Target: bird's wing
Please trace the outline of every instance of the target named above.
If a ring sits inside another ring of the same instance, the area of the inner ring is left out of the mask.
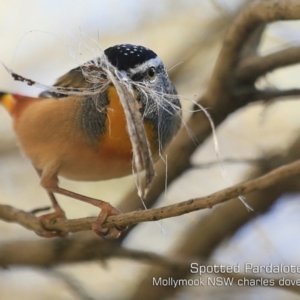
[[[86,81],[86,80],[82,72],[81,67],[77,67],[69,71],[69,72],[62,76],[55,82],[54,87],[61,87],[84,88],[88,88],[90,87],[90,83]],[[46,98],[60,98],[65,97],[68,95],[61,93],[48,90],[42,92],[39,96],[39,97]]]

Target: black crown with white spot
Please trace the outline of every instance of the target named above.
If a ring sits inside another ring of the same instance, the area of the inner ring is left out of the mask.
[[[110,63],[121,71],[122,70],[126,71],[137,66],[142,64],[150,59],[157,57],[156,53],[146,47],[129,44],[120,44],[107,48],[104,52]]]

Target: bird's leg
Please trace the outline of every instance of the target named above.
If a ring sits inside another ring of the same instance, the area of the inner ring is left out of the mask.
[[[66,219],[66,217],[65,213],[57,201],[56,198],[53,193],[47,191],[47,193],[52,204],[52,208],[54,209],[54,212],[46,214],[43,215],[38,217],[40,221],[42,226],[45,230],[44,232],[36,232],[37,235],[44,237],[49,237],[47,238],[58,236],[62,237],[66,237],[69,233],[58,231],[52,231],[47,229],[46,226],[46,222],[53,220],[60,219]],[[40,170],[36,169],[37,172],[40,177],[42,177],[42,174]],[[37,208],[36,212],[40,211]]]
[[[121,212],[109,203],[101,200],[89,197],[79,194],[73,192],[59,187],[58,184],[57,174],[51,174],[47,172],[43,172],[41,178],[41,184],[47,191],[49,195],[53,195],[55,193],[67,196],[90,204],[95,206],[101,209],[101,211],[92,227],[95,233],[102,237],[106,238],[115,239],[119,237],[123,229],[119,228],[113,227],[106,229],[102,229],[102,225],[106,220],[108,216],[121,214]],[[57,202],[55,203],[52,198],[52,203],[60,208]],[[53,196],[54,200],[56,198]]]
[[[102,237],[114,239],[118,238],[123,230],[114,227],[106,229],[102,229],[102,225],[106,220],[108,216],[121,214],[121,212],[110,204],[110,203],[97,199],[81,195],[59,187],[58,186],[49,189],[52,193],[56,193],[70,197],[90,204],[95,206],[101,209],[101,211],[92,227],[95,233]]]
[[[64,237],[68,236],[68,232],[58,231],[51,231],[47,229],[46,223],[52,220],[62,219],[66,219],[66,217],[65,213],[58,203],[53,193],[47,191],[47,193],[51,201],[54,212],[46,214],[39,216],[39,220],[40,220],[42,227],[46,230],[43,232],[36,232],[39,236],[46,237],[54,237],[58,236],[60,237]]]

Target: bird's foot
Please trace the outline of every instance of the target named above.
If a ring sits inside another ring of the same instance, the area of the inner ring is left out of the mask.
[[[109,216],[118,215],[122,213],[117,209],[106,202],[102,202],[99,206],[101,208],[101,212],[92,226],[93,231],[98,235],[106,239],[118,239],[122,232],[128,228],[120,228],[114,227],[106,228],[102,228],[102,225],[106,220]]]
[[[47,224],[56,220],[62,219],[66,220],[67,219],[65,213],[59,205],[53,206],[54,212],[46,214],[43,215],[38,217],[39,220],[41,225],[44,230],[42,231],[35,231],[35,233],[39,236],[47,238],[56,237],[67,237],[68,233],[67,232],[52,230],[47,228]],[[33,211],[34,214],[46,209],[37,209]]]

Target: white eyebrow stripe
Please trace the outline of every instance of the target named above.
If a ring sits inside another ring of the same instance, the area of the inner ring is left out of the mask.
[[[134,68],[129,69],[128,72],[132,75],[136,74],[137,73],[142,73],[142,72],[147,70],[150,66],[156,67],[162,64],[162,63],[161,59],[157,56],[157,57],[151,59],[138,66]]]

